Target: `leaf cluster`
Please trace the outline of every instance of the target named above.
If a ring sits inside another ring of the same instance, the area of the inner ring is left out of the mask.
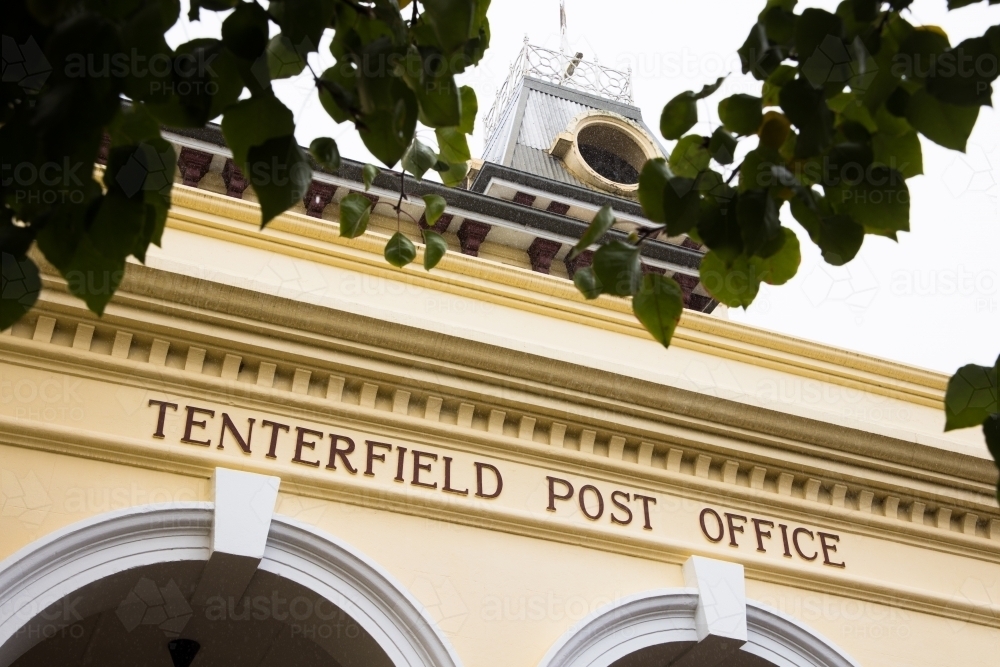
[[[667,159],[648,160],[641,172],[638,195],[646,217],[657,226],[645,230],[643,238],[686,235],[708,249],[700,269],[701,282],[716,300],[729,306],[750,306],[763,283],[779,285],[794,277],[801,260],[797,236],[781,224],[784,205],[830,264],[841,265],[855,258],[867,234],[893,238],[909,229],[910,194],[906,180],[923,172],[920,135],[947,148],[963,151],[982,106],[990,104],[1000,56],[1000,26],[989,27],[984,35],[953,46],[940,28],[911,25],[902,14],[909,3],[872,0],[843,0],[833,13],[812,7],[797,12],[797,0],[767,0],[739,53],[743,71],[761,82],[761,95],[733,94],[718,102],[719,127],[707,136],[691,132],[699,120],[698,106],[722,89],[723,78],[696,92],[684,91],[665,104],[659,128],[666,139],[676,141]],[[972,3],[950,2],[951,9]]]
[[[451,186],[464,179],[470,155],[466,136],[472,132],[478,105],[473,89],[456,85],[455,77],[480,61],[489,43],[488,0],[425,0],[419,3],[394,0],[272,0],[265,4],[240,0],[191,0],[189,17],[196,21],[204,11],[227,12],[219,39],[196,39],[172,49],[164,37],[180,16],[180,0],[63,0],[59,2],[12,0],[3,4],[5,69],[0,94],[0,141],[4,170],[0,234],[3,274],[0,327],[7,329],[31,308],[40,290],[38,268],[27,254],[33,246],[65,277],[71,291],[100,315],[120,283],[129,257],[144,261],[149,243],[160,244],[170,203],[177,157],[160,128],[198,128],[221,116],[222,130],[235,162],[250,183],[261,206],[262,226],[303,199],[311,181],[313,163],[331,171],[340,167],[338,146],[330,137],[315,140],[307,153],[297,145],[294,115],[274,94],[272,82],[310,70],[324,108],[336,122],[352,122],[371,153],[390,168],[398,163],[419,178],[432,168]],[[357,200],[348,199],[341,222],[346,235],[362,232],[367,221]],[[335,66],[314,74],[308,60],[328,34]],[[431,149],[415,139],[418,122],[434,130],[438,147]],[[103,175],[93,170],[103,149],[107,153]]]
[[[945,397],[946,431],[962,428],[982,426],[988,448],[1000,468],[1000,408],[998,408],[998,374],[1000,374],[1000,356],[992,367],[986,367],[970,364],[962,367],[949,381]],[[1000,482],[996,492],[1000,503]]]

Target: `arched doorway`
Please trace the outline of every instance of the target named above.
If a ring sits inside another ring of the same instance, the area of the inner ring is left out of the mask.
[[[563,635],[540,662],[538,667],[859,667],[856,663],[827,640],[792,618],[746,598],[742,566],[694,556],[685,565],[685,579],[689,587],[649,591],[624,599],[598,610]]]
[[[34,617],[20,632],[41,639],[12,663],[12,667],[35,667],[99,665],[106,667],[173,667],[173,656],[197,658],[198,667],[222,667],[230,665],[294,665],[298,667],[392,667],[391,661],[372,636],[344,611],[303,586],[271,573],[258,570],[241,598],[217,596],[200,605],[190,602],[205,568],[205,561],[177,561],[134,568],[106,577],[77,590]]]
[[[63,664],[119,664],[102,655],[91,662],[52,662],[51,655],[76,655],[72,651],[133,645],[140,657],[120,664],[173,667],[167,643],[175,638],[197,641],[200,645],[198,664],[268,664],[265,651],[274,651],[284,664],[348,667],[461,667],[453,650],[418,603],[389,574],[345,544],[305,524],[266,511],[266,544],[247,585],[234,596],[192,595],[204,581],[217,533],[223,531],[215,503],[198,502],[143,506],[97,516],[47,536],[0,563],[0,667]],[[250,652],[258,662],[242,663],[226,651]],[[292,655],[301,656],[302,662],[286,660]]]

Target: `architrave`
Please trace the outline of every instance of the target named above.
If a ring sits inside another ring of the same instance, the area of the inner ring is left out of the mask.
[[[141,506],[102,514],[55,531],[0,562],[0,667],[6,667],[31,647],[39,636],[17,631],[44,609],[84,586],[121,571],[158,563],[209,559],[213,502],[187,502]],[[420,605],[389,573],[368,560],[348,545],[316,529],[286,517],[274,515],[260,568],[303,585],[341,608],[369,633],[397,667],[462,667],[457,655]]]
[[[607,667],[624,656],[647,647],[674,642],[698,642],[695,615],[699,597],[697,588],[676,588],[648,591],[624,599],[599,609],[565,633],[541,660],[538,667]],[[824,638],[779,612],[759,603],[746,601],[748,640],[741,650],[768,660],[780,667],[859,667],[859,665]]]

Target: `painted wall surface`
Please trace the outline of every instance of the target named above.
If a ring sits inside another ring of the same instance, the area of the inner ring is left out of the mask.
[[[600,606],[649,589],[684,586],[680,565],[693,554],[737,562],[746,567],[747,594],[825,635],[866,667],[990,665],[1000,646],[1000,515],[990,494],[988,453],[973,431],[941,434],[943,377],[688,315],[669,351],[649,340],[618,302],[583,303],[564,280],[450,255],[436,275],[389,269],[379,257],[380,239],[342,242],[324,222],[286,215],[263,233],[247,220],[245,205],[182,189],[164,242],[99,322],[88,315],[49,276],[37,313],[0,338],[0,559],[71,523],[124,507],[211,499],[210,472],[220,466],[282,477],[277,510],[352,544],[396,577],[428,611],[468,666],[535,665],[561,635]],[[626,393],[642,382],[670,399],[637,406]],[[348,337],[352,320],[382,323]]]

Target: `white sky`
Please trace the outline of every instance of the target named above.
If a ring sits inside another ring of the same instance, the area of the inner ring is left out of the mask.
[[[844,268],[826,265],[785,207],[784,223],[801,235],[804,259],[797,276],[783,287],[764,287],[750,310],[732,309],[729,318],[787,334],[948,373],[966,363],[991,364],[1000,352],[1000,123],[995,109],[983,108],[965,156],[924,141],[924,175],[910,179],[912,233],[900,235],[900,243],[869,236],[858,256]],[[613,68],[632,67],[635,101],[650,128],[656,128],[662,106],[677,93],[701,86],[733,71],[721,91],[699,110],[704,123],[694,129],[706,133],[717,124],[716,101],[736,92],[759,93],[759,83],[740,75],[736,52],[764,3],[747,0],[614,0],[567,0],[570,47]],[[559,49],[558,0],[494,0],[490,9],[492,45],[481,65],[462,80],[476,89],[480,105],[477,130],[471,143],[474,156],[482,150],[481,123],[527,35],[533,44]],[[338,127],[324,112],[307,75],[275,85],[280,98],[296,113],[298,140],[305,146],[316,136],[334,136],[344,157],[374,162],[349,123]],[[943,26],[955,43],[967,37],[981,35],[988,26],[1000,23],[1000,8],[984,3],[947,13],[945,0],[915,0],[910,22]],[[172,46],[198,36],[219,36],[220,20],[213,12],[203,11],[200,25],[186,22],[187,1],[181,19],[168,36]],[[311,62],[318,72],[333,63],[325,44]],[[838,2],[811,0],[799,4],[833,10]]]

